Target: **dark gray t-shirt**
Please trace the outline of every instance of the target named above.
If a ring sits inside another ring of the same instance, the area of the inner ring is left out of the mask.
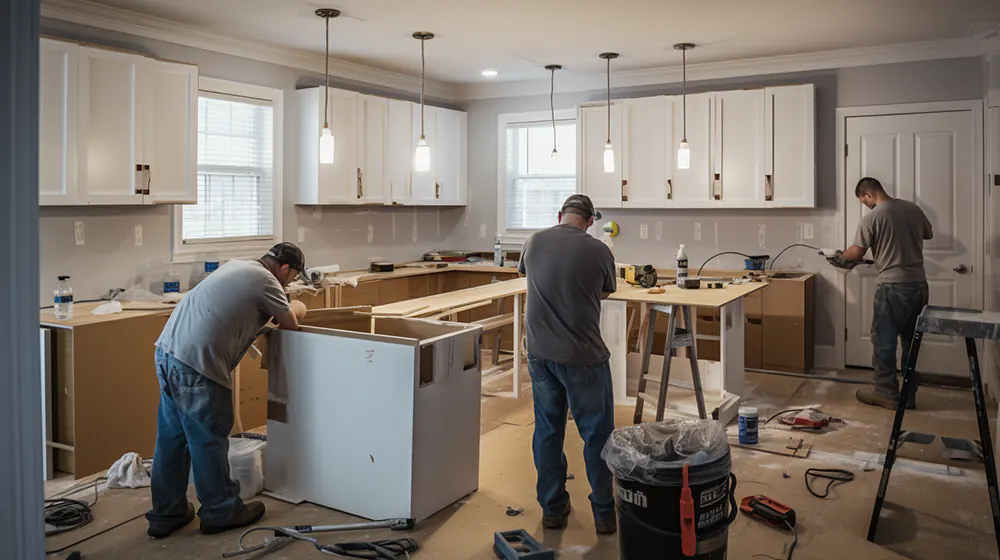
[[[862,218],[859,224],[855,240],[853,244],[863,249],[871,249],[878,273],[879,284],[926,281],[926,277],[923,262],[923,240],[932,238],[932,226],[924,213],[915,203],[900,199],[894,199],[878,204]]]
[[[518,270],[527,277],[527,296],[526,319],[528,352],[535,357],[561,363],[576,365],[595,365],[610,359],[610,353],[603,340],[600,329],[601,292],[615,292],[617,285],[613,255],[605,244],[585,232],[569,225],[558,225],[532,234],[524,244]]]
[[[212,380],[226,387],[230,387],[230,374],[252,344],[254,335],[271,317],[281,314],[290,308],[287,296],[275,276],[256,260],[234,260],[224,264],[188,293],[175,308],[156,343],[157,347]]]

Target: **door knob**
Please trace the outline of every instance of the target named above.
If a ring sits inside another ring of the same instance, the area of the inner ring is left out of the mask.
[[[968,272],[968,268],[963,264],[961,264],[957,266],[952,269],[957,273],[961,274],[965,274]]]

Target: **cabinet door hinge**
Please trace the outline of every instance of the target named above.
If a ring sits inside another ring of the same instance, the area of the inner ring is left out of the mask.
[[[721,173],[715,173],[714,176],[713,186],[714,200],[722,200],[723,195],[722,190],[721,177]]]

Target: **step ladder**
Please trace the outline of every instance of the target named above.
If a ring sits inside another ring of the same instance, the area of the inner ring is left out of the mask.
[[[644,402],[656,407],[656,422],[662,421],[665,413],[667,391],[669,386],[694,390],[700,419],[707,419],[706,409],[698,365],[694,334],[692,328],[691,314],[689,306],[671,305],[651,305],[647,309],[649,315],[634,417],[634,424],[642,423]],[[664,350],[661,376],[649,375],[649,367],[653,346],[656,318],[659,313],[668,315],[668,324]],[[670,369],[673,349],[688,348],[687,352],[691,368],[692,384],[670,380]],[[646,392],[647,382],[651,382],[659,385],[658,395],[654,396]],[[684,328],[678,326],[678,315],[683,319]]]

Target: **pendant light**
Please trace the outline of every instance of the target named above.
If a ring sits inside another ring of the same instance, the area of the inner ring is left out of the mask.
[[[610,66],[611,60],[619,58],[619,53],[600,53],[600,58],[607,61],[607,114],[608,120],[607,133],[607,140],[603,155],[603,165],[605,173],[613,173],[615,170],[613,147],[611,141],[611,112],[610,89]]]
[[[677,43],[673,48],[682,52],[682,65],[683,87],[682,100],[683,98],[683,135],[677,151],[677,168],[685,170],[690,168],[690,148],[686,136],[686,52],[696,46],[691,43]]]
[[[322,128],[319,143],[319,159],[321,164],[333,164],[335,157],[335,139],[333,135],[328,123],[328,111],[329,101],[328,97],[329,83],[329,23],[330,19],[340,16],[341,12],[335,9],[316,9],[315,14],[325,20],[326,28],[325,71],[324,108],[324,124]]]
[[[434,38],[434,34],[427,32],[414,32],[413,37],[421,42],[421,92],[420,96],[421,112],[421,132],[414,155],[414,169],[418,172],[426,172],[430,170],[431,166],[431,155],[429,146],[424,133],[424,120],[425,106],[424,99],[425,77],[425,45],[426,41]]]
[[[550,155],[551,159],[558,157],[557,144],[556,126],[554,112],[554,78],[555,72],[562,69],[562,65],[554,64],[545,66],[545,69],[550,71],[551,75],[550,88],[550,103],[551,119],[553,134],[553,149]]]

